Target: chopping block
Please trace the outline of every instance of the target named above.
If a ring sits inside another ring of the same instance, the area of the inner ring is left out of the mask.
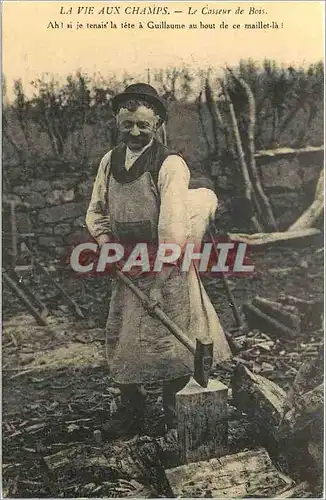
[[[194,374],[186,386],[176,394],[176,408],[178,443],[178,452],[180,464],[189,463],[221,456],[226,452],[228,428],[227,415],[227,387],[220,382],[209,378],[213,362],[213,344],[210,338],[196,339],[196,344],[168,317],[158,304],[152,303],[146,295],[125,275],[121,271],[116,270],[117,277],[127,285],[140,300],[149,313],[160,320],[167,328],[194,356]]]
[[[217,380],[210,379],[206,387],[201,386],[194,378],[191,378],[188,384],[180,391],[176,395],[177,432],[178,434],[178,456],[180,465],[200,461],[211,459],[213,456],[217,458],[227,453],[228,428],[227,409],[227,398],[228,388],[224,384]]]

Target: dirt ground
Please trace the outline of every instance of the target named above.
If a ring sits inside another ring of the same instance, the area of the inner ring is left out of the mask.
[[[76,279],[68,275],[61,275],[60,282],[78,303],[84,312],[86,320],[77,320],[65,302],[44,278],[34,274],[24,279],[36,291],[49,308],[48,327],[37,326],[34,319],[27,313],[12,294],[4,288],[3,295],[3,474],[4,497],[31,497],[69,496],[50,481],[44,458],[70,446],[87,444],[94,439],[94,430],[100,429],[115,411],[119,402],[119,393],[110,380],[104,356],[104,323],[110,295],[110,280],[106,278],[92,278]],[[228,278],[239,308],[257,295],[275,300],[282,292],[302,298],[321,298],[323,293],[323,258],[322,241],[318,240],[304,246],[276,248],[252,254],[255,270],[252,276]],[[293,342],[280,338],[272,353],[274,357],[273,369],[266,376],[288,390],[295,374],[285,375],[285,368],[278,361],[279,351],[297,352],[300,360],[300,345],[323,333],[304,332]],[[221,280],[217,278],[205,278],[204,283],[218,313],[224,329],[232,333],[234,324],[231,310],[227,302]],[[159,389],[154,387],[149,389],[150,399],[145,425],[146,435],[159,437],[163,415]],[[106,490],[101,489],[100,479],[89,495],[86,490],[71,490],[70,496],[123,496],[120,483],[112,476]],[[251,448],[244,432],[237,442],[235,449]],[[223,370],[216,373],[225,383],[229,383],[229,372]],[[79,480],[76,476],[75,487]]]

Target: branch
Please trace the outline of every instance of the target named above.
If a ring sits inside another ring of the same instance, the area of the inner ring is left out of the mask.
[[[199,120],[203,134],[204,139],[205,141],[209,156],[213,153],[212,149],[208,136],[203,117],[202,100],[202,91],[200,91],[200,93],[197,99],[197,106],[198,110]]]
[[[214,140],[214,153],[217,157],[220,151],[219,136],[219,130],[218,123],[222,121],[222,118],[214,101],[213,94],[209,81],[206,78],[205,87],[205,92],[206,102],[212,121],[212,128]]]
[[[255,99],[251,89],[245,80],[234,75],[231,69],[227,68],[233,78],[243,89],[248,99],[249,111],[249,120],[247,134],[248,138],[249,174],[253,182],[253,186],[256,192],[257,197],[262,206],[263,211],[267,213],[269,227],[273,232],[278,230],[275,218],[270,204],[261,184],[259,174],[256,166],[255,155],[255,148],[254,139],[255,135],[256,113]]]
[[[240,167],[244,182],[245,188],[245,197],[252,206],[252,186],[248,170],[242,145],[239,131],[236,117],[233,105],[225,85],[222,81],[222,87],[226,100],[228,106],[231,119],[232,127],[235,143],[237,153]],[[256,217],[257,216],[252,215],[251,220],[256,231],[262,232],[262,228]]]

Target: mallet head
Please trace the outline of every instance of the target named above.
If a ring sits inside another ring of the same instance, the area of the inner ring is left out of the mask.
[[[207,387],[210,374],[213,362],[213,342],[209,339],[204,339],[202,340],[196,339],[196,349],[194,361],[194,379],[203,387]]]

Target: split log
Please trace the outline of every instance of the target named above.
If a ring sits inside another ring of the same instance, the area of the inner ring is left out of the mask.
[[[278,298],[279,301],[285,304],[297,307],[298,308],[300,312],[304,313],[310,305],[314,304],[316,302],[313,300],[301,299],[301,298],[281,293]]]
[[[199,462],[181,466],[165,471],[169,483],[175,497],[182,498],[194,498],[199,497],[222,498],[265,497],[273,497],[278,491],[292,486],[293,482],[290,478],[280,473],[274,466],[266,450],[258,449],[234,454]]]
[[[254,234],[232,233],[228,233],[228,237],[229,237],[231,241],[242,242],[247,244],[253,249],[259,249],[280,244],[291,244],[299,242],[304,243],[309,239],[316,236],[321,235],[321,233],[318,229],[312,228],[308,228],[295,231],[290,231],[271,233],[258,233]]]
[[[252,373],[249,369],[242,365],[238,365],[235,370],[231,382],[233,398],[236,407],[247,414],[251,416],[256,420],[258,424],[273,436],[277,435],[278,428],[283,416],[283,410],[286,399],[286,394],[284,390],[280,388],[277,384],[260,375]]]
[[[244,304],[243,311],[250,329],[258,329],[272,337],[277,338],[284,336],[289,339],[295,338],[297,334],[295,330],[286,326],[262,311],[256,307],[250,304]]]
[[[306,228],[310,228],[323,212],[324,206],[324,168],[320,171],[320,175],[317,184],[314,201],[311,205],[299,218],[298,220],[289,227],[288,231],[294,231],[301,230]]]
[[[302,406],[297,418],[294,412],[288,412],[284,416],[284,410],[286,403],[286,394],[279,386],[263,377],[252,373],[243,366],[238,366],[232,379],[232,390],[235,407],[244,412],[255,421],[260,432],[260,438],[269,451],[292,471],[296,476],[313,483],[313,477],[319,477],[322,452],[322,431],[321,414],[318,419],[314,413],[317,424],[313,421],[311,425],[311,413],[306,417],[302,412]],[[320,402],[320,387],[310,399],[309,409],[315,410]],[[302,405],[306,404],[303,396]],[[309,424],[303,428],[302,424]]]
[[[301,319],[299,315],[293,313],[296,309],[292,309],[293,312],[289,312],[286,306],[279,303],[262,297],[257,296],[253,299],[252,304],[253,306],[259,309],[264,313],[293,330],[293,331],[298,332],[300,331]]]

